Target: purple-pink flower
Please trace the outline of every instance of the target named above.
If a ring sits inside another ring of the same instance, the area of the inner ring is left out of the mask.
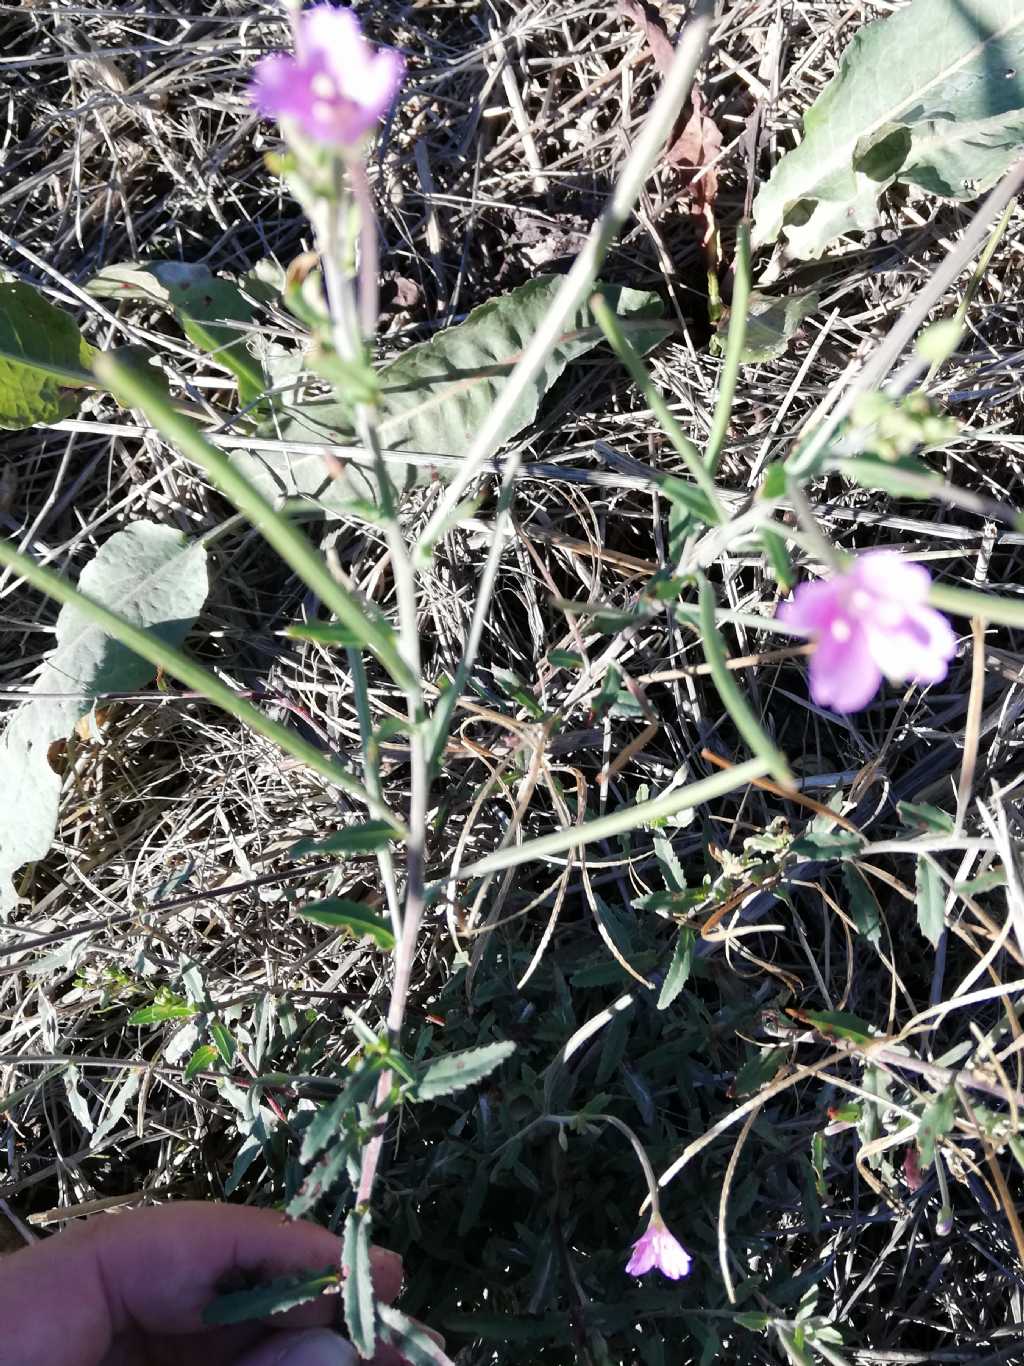
[[[632,1255],[626,1267],[627,1274],[641,1276],[654,1268],[670,1279],[677,1280],[689,1274],[692,1259],[680,1243],[669,1231],[659,1216],[654,1215],[646,1231],[633,1246]]]
[[[824,581],[799,584],[791,601],[781,605],[776,617],[797,632],[810,634],[818,644],[810,659],[810,693],[816,704],[845,714],[867,706],[884,677],[930,685],[944,680],[957,642],[947,619],[926,604],[931,580],[926,569],[891,550],[877,550],[860,555],[849,570]]]
[[[361,141],[388,110],[399,88],[404,71],[404,59],[392,48],[371,49],[364,36],[358,19],[352,11],[321,3],[299,17],[295,55],[280,53],[263,58],[253,72],[252,97],[262,115],[293,122],[303,134],[314,142],[339,148],[353,147]]]

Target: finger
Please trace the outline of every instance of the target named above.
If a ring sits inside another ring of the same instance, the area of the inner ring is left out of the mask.
[[[337,1333],[326,1329],[305,1330],[276,1332],[267,1337],[253,1351],[238,1358],[236,1366],[358,1366],[358,1357],[353,1347]]]
[[[262,1281],[306,1270],[318,1270],[339,1265],[341,1240],[315,1224],[288,1220],[274,1211],[227,1205],[182,1202],[127,1215],[99,1217],[6,1260],[0,1271],[0,1322],[16,1324],[18,1353],[12,1358],[27,1366],[59,1360],[67,1366],[92,1366],[103,1357],[115,1337],[130,1328],[153,1334],[185,1334],[203,1331],[202,1311],[228,1280]],[[329,1295],[273,1319],[282,1326],[325,1326],[337,1321],[338,1297]],[[396,1255],[374,1248],[371,1253],[375,1292],[384,1300],[395,1298],[401,1286],[401,1261]],[[60,1294],[61,1316],[52,1314],[53,1296]]]

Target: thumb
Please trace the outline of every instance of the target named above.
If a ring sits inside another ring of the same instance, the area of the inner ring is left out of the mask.
[[[348,1341],[329,1329],[319,1328],[303,1330],[282,1330],[271,1332],[256,1348],[238,1359],[236,1366],[358,1366],[358,1356]]]

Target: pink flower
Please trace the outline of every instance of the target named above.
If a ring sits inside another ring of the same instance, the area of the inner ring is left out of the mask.
[[[633,1246],[632,1255],[626,1267],[627,1274],[640,1276],[655,1268],[669,1279],[677,1280],[688,1275],[691,1268],[691,1257],[667,1228],[659,1216],[655,1215],[651,1220],[646,1231]]]
[[[797,632],[813,635],[818,645],[810,660],[810,692],[815,703],[843,714],[866,707],[878,688],[884,675],[893,680],[930,684],[943,681],[956,646],[954,633],[945,618],[926,604],[931,579],[926,569],[891,550],[874,550],[858,557],[851,569],[828,580],[798,585],[792,601],[781,605],[776,617]]]
[[[262,59],[254,71],[251,96],[262,115],[294,122],[305,136],[317,143],[344,148],[358,144],[390,107],[404,74],[404,60],[396,50],[383,47],[374,53],[364,38],[358,19],[352,11],[321,3],[300,16],[295,56],[281,52]]]

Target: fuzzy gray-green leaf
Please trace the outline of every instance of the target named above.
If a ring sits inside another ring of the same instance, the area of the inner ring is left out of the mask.
[[[373,1356],[376,1338],[376,1318],[369,1241],[370,1218],[368,1214],[353,1210],[348,1213],[345,1225],[342,1260],[345,1277],[343,1288],[345,1319],[350,1339],[363,1358]]]
[[[516,1045],[508,1041],[504,1041],[445,1055],[430,1064],[425,1070],[417,1088],[417,1097],[421,1100],[429,1100],[457,1092],[483,1080],[514,1052]]]
[[[68,736],[99,694],[135,690],[148,684],[157,672],[154,666],[112,639],[77,608],[64,607],[56,623],[56,647],[37,676],[31,691],[41,695],[24,703],[13,714],[0,741],[0,790],[4,795],[4,819],[0,826],[0,915],[16,903],[11,877],[22,864],[44,857],[50,846],[57,823],[61,778],[49,764],[48,749],[56,741]],[[209,592],[205,551],[201,544],[188,541],[177,529],[140,521],[113,535],[80,574],[79,589],[170,644],[181,645]]]
[[[860,29],[844,52],[839,71],[805,115],[803,140],[781,159],[754,204],[754,243],[769,244],[785,233],[790,254],[805,259],[815,257],[835,238],[850,231],[871,229],[879,223],[878,199],[897,179],[954,198],[972,198],[995,181],[1018,154],[1024,137],[1024,9],[1019,0],[915,0],[909,5]]]
[[[508,293],[491,299],[474,309],[466,320],[407,350],[379,372],[380,396],[379,434],[384,449],[454,457],[463,455],[561,285],[561,277],[539,277]],[[321,452],[282,451],[237,451],[231,459],[268,497],[313,497],[329,511],[354,498],[377,500],[376,479],[371,469],[349,463],[329,474]],[[570,362],[592,350],[604,339],[588,307],[583,307],[565,331],[540,375],[528,388],[488,454],[493,454],[532,422],[543,398]],[[322,400],[283,410],[259,434],[293,444],[352,444],[354,440],[348,408],[342,403]],[[672,329],[660,320],[661,304],[654,293],[615,286],[598,286],[640,351],[646,351]],[[388,465],[396,486],[406,489],[446,474],[426,463]]]

